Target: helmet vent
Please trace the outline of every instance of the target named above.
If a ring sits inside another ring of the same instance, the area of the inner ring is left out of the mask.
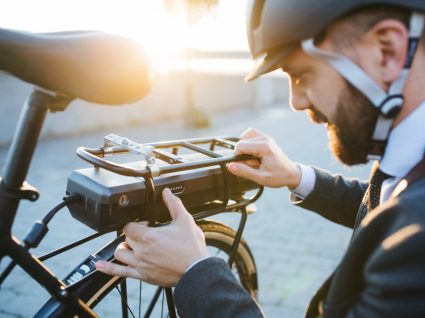
[[[256,29],[260,25],[261,21],[261,18],[265,2],[265,0],[256,0],[253,7],[253,13],[252,17],[251,24],[252,29]]]

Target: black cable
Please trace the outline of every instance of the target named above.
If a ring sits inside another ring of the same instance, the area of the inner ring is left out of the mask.
[[[71,196],[64,197],[62,202],[55,207],[50,211],[47,214],[43,219],[42,222],[47,225],[56,214],[56,213],[64,207],[72,203],[74,203],[81,199],[82,198],[78,195],[69,195]]]
[[[240,222],[234,241],[232,245],[231,252],[229,256],[228,263],[229,267],[232,268],[237,252],[242,236],[243,231],[246,223],[247,217],[247,212],[245,207],[243,207],[240,212],[241,212],[241,218]]]
[[[44,218],[40,221],[36,221],[28,233],[23,240],[23,245],[26,250],[37,247],[48,231],[47,225],[56,214],[59,211],[64,207],[79,200],[80,196],[76,195],[72,195],[63,198],[63,202],[62,202],[49,211]],[[16,261],[11,261],[5,269],[0,276],[0,286],[9,275],[12,271],[16,265]]]

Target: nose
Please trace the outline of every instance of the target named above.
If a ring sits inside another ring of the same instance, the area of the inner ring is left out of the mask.
[[[291,107],[295,110],[300,111],[308,109],[312,106],[312,104],[309,99],[306,93],[299,87],[291,84],[290,87],[290,101]]]

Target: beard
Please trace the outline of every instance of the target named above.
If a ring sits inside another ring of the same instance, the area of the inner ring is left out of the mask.
[[[329,146],[334,156],[343,163],[350,166],[367,162],[368,151],[371,146],[371,140],[379,112],[369,100],[353,86],[349,82],[345,81],[345,88],[340,97],[336,109],[337,112],[333,123],[329,121],[325,115],[313,107],[308,111],[311,120],[317,123],[327,123],[327,128],[329,139]]]

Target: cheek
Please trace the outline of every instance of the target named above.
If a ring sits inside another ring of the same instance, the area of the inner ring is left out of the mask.
[[[343,92],[345,88],[344,81],[342,77],[332,69],[328,67],[326,72],[324,72],[319,76],[317,76],[317,79],[311,82],[310,88],[308,93],[311,99],[314,106],[319,110],[327,117],[330,122],[334,122],[335,120],[338,109],[338,105],[345,102],[341,98]]]
[[[390,79],[385,76],[386,74],[384,66],[384,58],[381,51],[378,46],[373,46],[367,43],[360,43],[355,50],[355,58],[351,59],[374,81],[382,88],[386,90],[386,81],[383,79]]]
[[[314,107],[324,114],[328,119],[328,120],[333,121],[334,116],[335,117],[339,100],[338,96],[340,91],[336,87],[332,85],[332,81],[325,78],[317,81],[307,89],[307,93]]]

